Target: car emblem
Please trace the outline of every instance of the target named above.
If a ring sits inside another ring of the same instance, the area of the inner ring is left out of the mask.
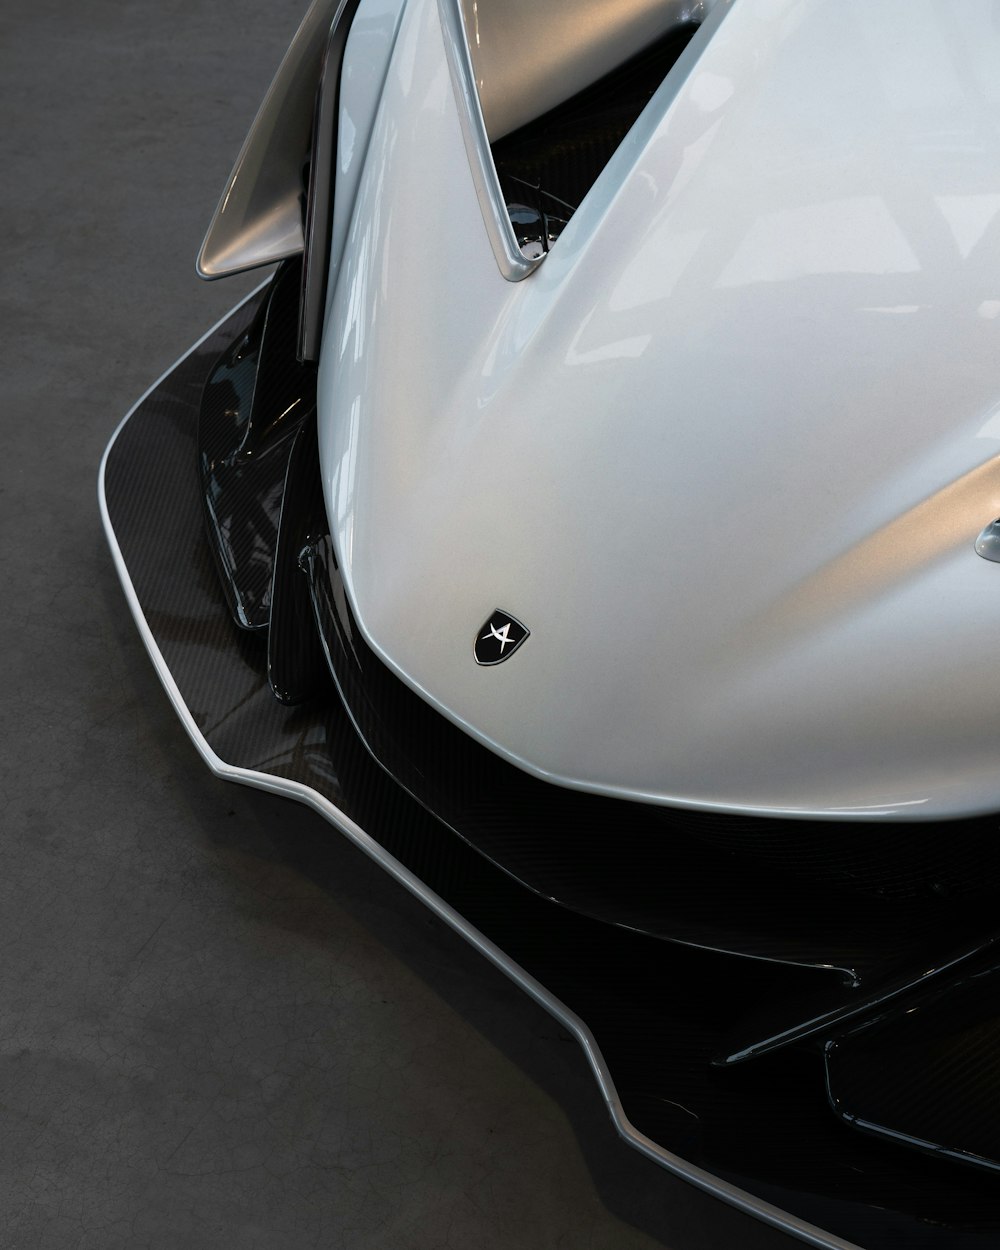
[[[477,663],[484,666],[495,665],[507,659],[516,651],[529,635],[529,630],[507,612],[497,609],[489,619],[482,625],[477,633],[474,652]]]

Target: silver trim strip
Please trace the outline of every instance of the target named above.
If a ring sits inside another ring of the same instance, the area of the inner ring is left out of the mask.
[[[303,802],[319,813],[549,1013],[573,1035],[584,1052],[616,1130],[628,1144],[665,1169],[707,1193],[820,1250],[864,1250],[859,1246],[827,1233],[757,1198],[668,1152],[636,1129],[628,1120],[608,1068],[593,1035],[586,1024],[536,980],[466,920],[325,797],[305,785],[228,764],[218,756],[200,732],[174,680],[144,616],[110,520],[105,491],[106,462],[118,435],[142,403],[184,359],[192,353],[238,309],[267,284],[263,283],[221,319],[155,381],[134,404],[116,428],[104,452],[99,469],[98,498],[104,530],[127,601],[160,681],[190,739],[215,776]]]
[[[459,117],[474,183],[490,242],[500,271],[504,278],[513,282],[523,280],[535,269],[544,257],[528,259],[521,251],[512,227],[493,161],[490,144],[475,82],[475,76],[462,13],[460,0],[439,0],[438,6],[447,57],[459,109]]]

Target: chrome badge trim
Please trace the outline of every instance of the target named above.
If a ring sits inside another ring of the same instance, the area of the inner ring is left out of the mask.
[[[530,636],[530,631],[513,615],[501,609],[497,608],[478,630],[474,647],[474,656],[477,664],[486,667],[497,665],[510,658]]]

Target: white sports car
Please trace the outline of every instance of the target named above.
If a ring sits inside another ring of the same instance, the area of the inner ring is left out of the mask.
[[[1000,1244],[1000,918],[1000,760],[994,744],[1000,688],[990,649],[1000,591],[1000,8],[988,0],[314,0],[254,122],[198,258],[207,279],[279,262],[273,276],[159,381],[116,431],[101,470],[107,536],[142,636],[188,731],[217,774],[310,802],[562,1020],[584,1045],[619,1132],[659,1163],[816,1246],[984,1248]]]

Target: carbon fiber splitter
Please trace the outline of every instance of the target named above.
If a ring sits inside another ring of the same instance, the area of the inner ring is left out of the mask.
[[[208,373],[251,324],[264,296],[258,293],[215,329],[144,398],[122,424],[107,451],[102,473],[102,497],[108,536],[132,610],[164,684],[193,740],[216,773],[309,802],[537,998],[584,1043],[619,1132],[669,1169],[816,1246],[915,1247],[980,1250],[1000,1244],[1000,1186],[989,1172],[911,1152],[847,1127],[831,1113],[826,1064],[847,1105],[864,1092],[849,1059],[849,1047],[830,1057],[815,1040],[727,1068],[717,1063],[731,1045],[733,1024],[768,1002],[809,994],[805,971],[682,945],[597,920],[546,900],[458,837],[391,781],[366,750],[331,686],[311,701],[291,708],[276,701],[268,684],[266,638],[236,627],[230,617],[205,536],[197,451],[199,409]],[[921,1102],[922,1088],[901,1078],[886,1095]],[[891,1028],[864,1045],[874,1052],[893,1042]]]

